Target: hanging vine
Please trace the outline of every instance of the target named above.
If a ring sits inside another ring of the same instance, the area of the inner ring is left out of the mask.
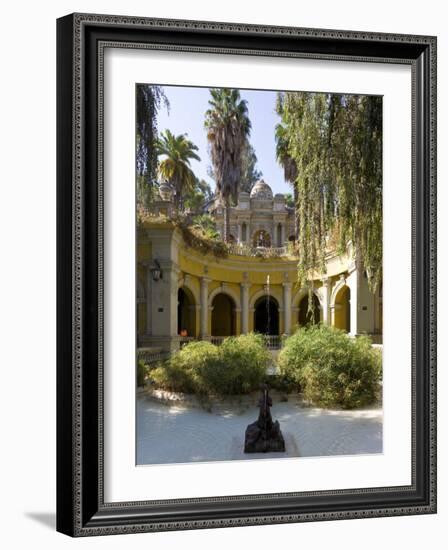
[[[282,133],[289,162],[294,161],[297,171],[294,183],[298,224],[297,244],[300,261],[298,268],[299,282],[311,281],[314,272],[325,273],[325,255],[333,244],[339,253],[345,252],[350,241],[354,247],[356,260],[361,263],[367,273],[370,287],[373,292],[382,276],[382,101],[380,97],[299,92],[287,92],[280,95],[277,104],[277,111],[281,118]]]

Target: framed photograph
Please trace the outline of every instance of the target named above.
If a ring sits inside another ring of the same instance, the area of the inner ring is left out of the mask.
[[[84,14],[73,14],[57,20],[58,266],[57,530],[72,536],[80,536],[436,513],[436,37]]]

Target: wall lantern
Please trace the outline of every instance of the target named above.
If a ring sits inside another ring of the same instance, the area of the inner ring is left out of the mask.
[[[160,264],[156,258],[154,261],[155,268],[154,266],[151,270],[151,272],[153,280],[154,281],[156,282],[163,278],[163,273]]]

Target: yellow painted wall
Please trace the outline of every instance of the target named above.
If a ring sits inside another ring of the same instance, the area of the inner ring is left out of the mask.
[[[154,227],[159,233],[161,229],[171,232],[178,243],[178,255],[176,259],[179,272],[179,286],[186,285],[191,292],[196,306],[200,306],[201,277],[209,278],[208,297],[222,286],[224,292],[236,297],[236,333],[239,334],[241,329],[241,282],[250,282],[249,299],[249,330],[254,331],[254,304],[257,296],[263,296],[268,274],[270,281],[270,293],[277,301],[279,305],[279,324],[280,334],[284,333],[283,293],[282,284],[286,281],[292,282],[292,301],[300,289],[295,282],[297,277],[297,258],[285,257],[267,259],[258,257],[254,257],[231,255],[225,258],[218,258],[210,254],[203,254],[185,245],[180,232],[169,223],[155,225],[148,225],[140,234],[137,247],[137,262],[152,261],[152,248],[146,230]],[[331,257],[329,261],[329,271],[326,275],[333,278],[336,273],[340,273],[347,269],[349,257]],[[334,325],[344,329],[347,322],[345,307],[335,308],[333,319]],[[145,307],[138,307],[138,323],[139,331],[144,329],[145,319]],[[195,318],[196,335],[200,334],[200,311],[197,307]],[[293,328],[298,322],[297,313],[293,310],[291,322]],[[211,334],[212,313],[211,308],[208,313],[209,334]],[[320,275],[316,273],[315,288],[321,286]]]
[[[348,320],[347,310],[349,306],[348,301],[348,287],[343,287],[339,292],[336,298],[335,304],[334,321],[334,327],[344,330],[349,330],[348,324],[349,318]]]

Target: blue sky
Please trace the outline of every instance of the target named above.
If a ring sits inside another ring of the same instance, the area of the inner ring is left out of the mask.
[[[214,184],[207,174],[207,169],[210,164],[204,121],[210,95],[208,88],[170,86],[162,86],[170,103],[170,109],[169,114],[164,106],[160,108],[158,116],[158,132],[168,129],[175,134],[187,133],[190,140],[198,146],[201,162],[191,160],[191,166],[197,177],[204,179],[214,188]],[[279,122],[279,118],[275,111],[276,92],[269,91],[241,90],[241,97],[248,102],[249,117],[252,124],[250,140],[258,159],[257,167],[263,174],[263,178],[271,187],[274,193],[286,193],[291,192],[290,185],[284,181],[283,171],[276,161],[275,154],[275,126]]]

